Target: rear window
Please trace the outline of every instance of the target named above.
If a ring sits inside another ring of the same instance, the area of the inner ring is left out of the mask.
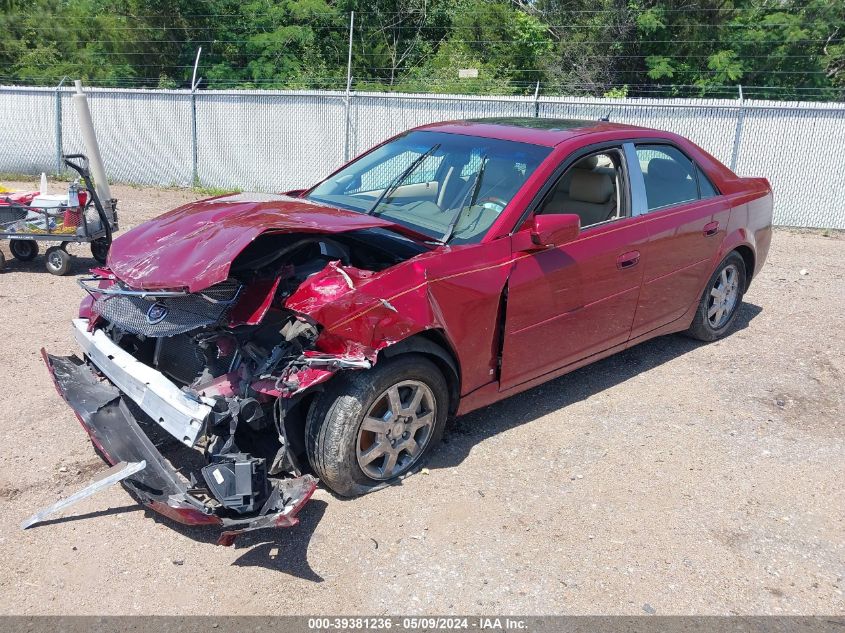
[[[649,211],[697,200],[710,198],[719,195],[718,191],[700,167],[676,147],[665,144],[637,144],[636,149],[637,158],[643,175]]]

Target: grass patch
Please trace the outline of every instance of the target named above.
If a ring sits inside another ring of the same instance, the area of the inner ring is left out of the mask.
[[[0,184],[4,181],[33,181],[37,186],[40,182],[40,172],[37,174],[32,174],[12,172],[0,172]],[[71,182],[71,177],[65,174],[56,175],[45,172],[47,174],[48,182]]]
[[[232,188],[225,188],[210,186],[195,186],[190,189],[196,193],[211,196],[216,196],[236,194],[241,193],[242,189]]]

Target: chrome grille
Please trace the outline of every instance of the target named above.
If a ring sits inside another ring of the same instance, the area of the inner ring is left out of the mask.
[[[238,295],[240,284],[235,280],[227,280],[198,293],[173,297],[145,297],[116,294],[100,296],[94,303],[94,311],[110,322],[131,333],[155,338],[172,336],[200,328],[216,325],[222,321],[228,309]],[[151,308],[156,305],[163,307],[164,316],[157,321],[148,317]]]

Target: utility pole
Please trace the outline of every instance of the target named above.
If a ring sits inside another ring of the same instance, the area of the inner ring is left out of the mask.
[[[353,39],[354,17],[354,11],[350,11],[350,17],[349,36],[348,47],[347,78],[345,96],[345,114],[346,118],[345,125],[344,162],[348,162],[350,151],[351,111],[351,93],[352,71],[352,53]]]
[[[197,125],[196,90],[202,78],[197,79],[197,73],[202,47],[198,47],[197,53],[193,70],[191,84],[191,114],[192,136],[192,186],[196,187],[199,186],[198,169],[198,148]]]

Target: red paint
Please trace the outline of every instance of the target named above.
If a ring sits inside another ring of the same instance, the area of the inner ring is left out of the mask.
[[[552,131],[482,122],[455,122],[425,126],[436,131],[536,143],[552,147],[552,152],[524,184],[478,244],[438,247],[377,273],[333,263],[310,277],[286,301],[286,307],[322,326],[315,353],[378,361],[378,351],[416,334],[436,329],[454,356],[460,372],[461,413],[484,406],[654,336],[687,329],[706,281],[729,250],[745,246],[755,255],[754,275],[765,260],[771,238],[771,190],[765,178],[740,178],[695,144],[668,132],[600,122],[583,127]],[[291,198],[248,203],[225,198],[190,204],[125,234],[113,244],[109,267],[120,278],[135,287],[202,289],[226,278],[231,260],[262,232],[335,233],[392,224],[385,220]],[[560,165],[577,152],[597,143],[641,140],[673,142],[697,163],[723,195],[573,231],[545,218],[538,223],[524,211]],[[289,395],[330,379],[334,370],[313,366],[256,386],[266,395]],[[271,291],[268,286],[253,290],[255,300],[241,310],[253,319],[263,310]]]
[[[281,280],[281,276],[275,279],[259,280],[249,285],[240,297],[236,305],[232,308],[229,320],[229,326],[257,324],[261,322],[271,305],[273,298]]]
[[[337,233],[366,228],[393,226],[392,222],[358,213],[334,208],[299,199],[277,196],[273,200],[255,201],[239,196],[225,196],[186,205],[143,224],[117,238],[111,246],[108,263],[111,272],[132,287],[151,290],[185,288],[193,293],[225,280],[232,260],[259,235],[266,232]]]

